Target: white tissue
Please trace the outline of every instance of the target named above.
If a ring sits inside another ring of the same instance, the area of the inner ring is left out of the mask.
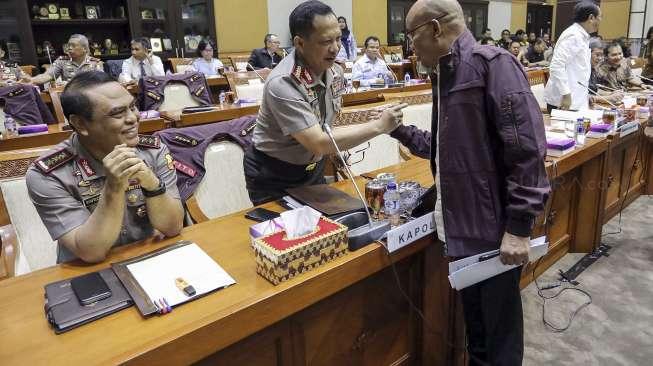
[[[303,206],[299,208],[287,211],[281,213],[281,218],[286,231],[286,235],[288,239],[292,239],[309,234],[314,231],[320,219],[321,213],[308,206]]]

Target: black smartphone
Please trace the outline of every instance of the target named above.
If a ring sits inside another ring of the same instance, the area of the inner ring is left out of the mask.
[[[73,278],[70,282],[72,288],[79,301],[83,305],[89,305],[100,300],[105,299],[111,296],[111,292],[105,281],[98,272],[96,272]]]
[[[256,208],[247,212],[244,217],[257,222],[262,222],[276,218],[280,216],[280,214],[276,212],[263,208]]]

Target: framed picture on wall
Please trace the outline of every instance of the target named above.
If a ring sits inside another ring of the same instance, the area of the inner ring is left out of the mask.
[[[85,10],[86,18],[89,19],[98,19],[98,15],[97,10],[95,6],[85,6]]]
[[[155,8],[156,19],[163,20],[165,20],[165,13],[164,9],[157,8],[156,10]]]
[[[162,42],[161,38],[150,38],[150,41],[152,52],[161,52],[163,51]]]

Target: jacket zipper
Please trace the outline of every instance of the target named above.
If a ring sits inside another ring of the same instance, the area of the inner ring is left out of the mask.
[[[438,65],[436,66],[437,86],[437,131],[436,136],[432,136],[432,138],[436,138],[436,155],[437,159],[435,160],[437,180],[440,182],[439,187],[436,187],[437,193],[440,199],[441,212],[443,225],[443,230],[446,231],[445,211],[444,206],[445,206],[444,197],[442,193],[441,174],[441,168],[439,162],[440,155],[437,153],[440,148],[439,139],[441,128],[440,122],[441,120],[441,94],[440,81],[441,77],[440,70],[440,65],[438,61]],[[444,251],[443,255],[446,256],[448,252],[446,241],[443,240],[444,244]],[[445,240],[447,235],[443,232],[442,236]],[[437,196],[436,198],[436,207],[434,207],[434,212],[437,206]],[[436,234],[436,238],[440,235]],[[436,230],[437,228],[437,222],[436,224]]]
[[[508,107],[510,116],[510,120],[512,125],[514,137],[517,144],[519,148],[519,150],[523,150],[522,149],[517,129],[516,121],[514,115],[512,107],[512,102],[510,99],[508,102]]]

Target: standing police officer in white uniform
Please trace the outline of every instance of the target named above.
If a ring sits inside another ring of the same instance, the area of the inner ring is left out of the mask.
[[[250,198],[255,205],[282,197],[287,188],[324,183],[324,155],[337,153],[324,129],[323,124],[332,124],[342,108],[342,96],[346,87],[342,69],[334,63],[341,45],[340,40],[341,33],[336,16],[330,7],[319,1],[307,1],[297,6],[289,16],[290,30],[295,49],[270,74],[265,84],[264,93],[253,137],[253,143],[246,153],[244,164],[247,188]],[[406,103],[386,109],[379,119],[334,131],[335,139],[342,150],[352,148],[378,135],[391,132],[401,123],[402,111]]]

